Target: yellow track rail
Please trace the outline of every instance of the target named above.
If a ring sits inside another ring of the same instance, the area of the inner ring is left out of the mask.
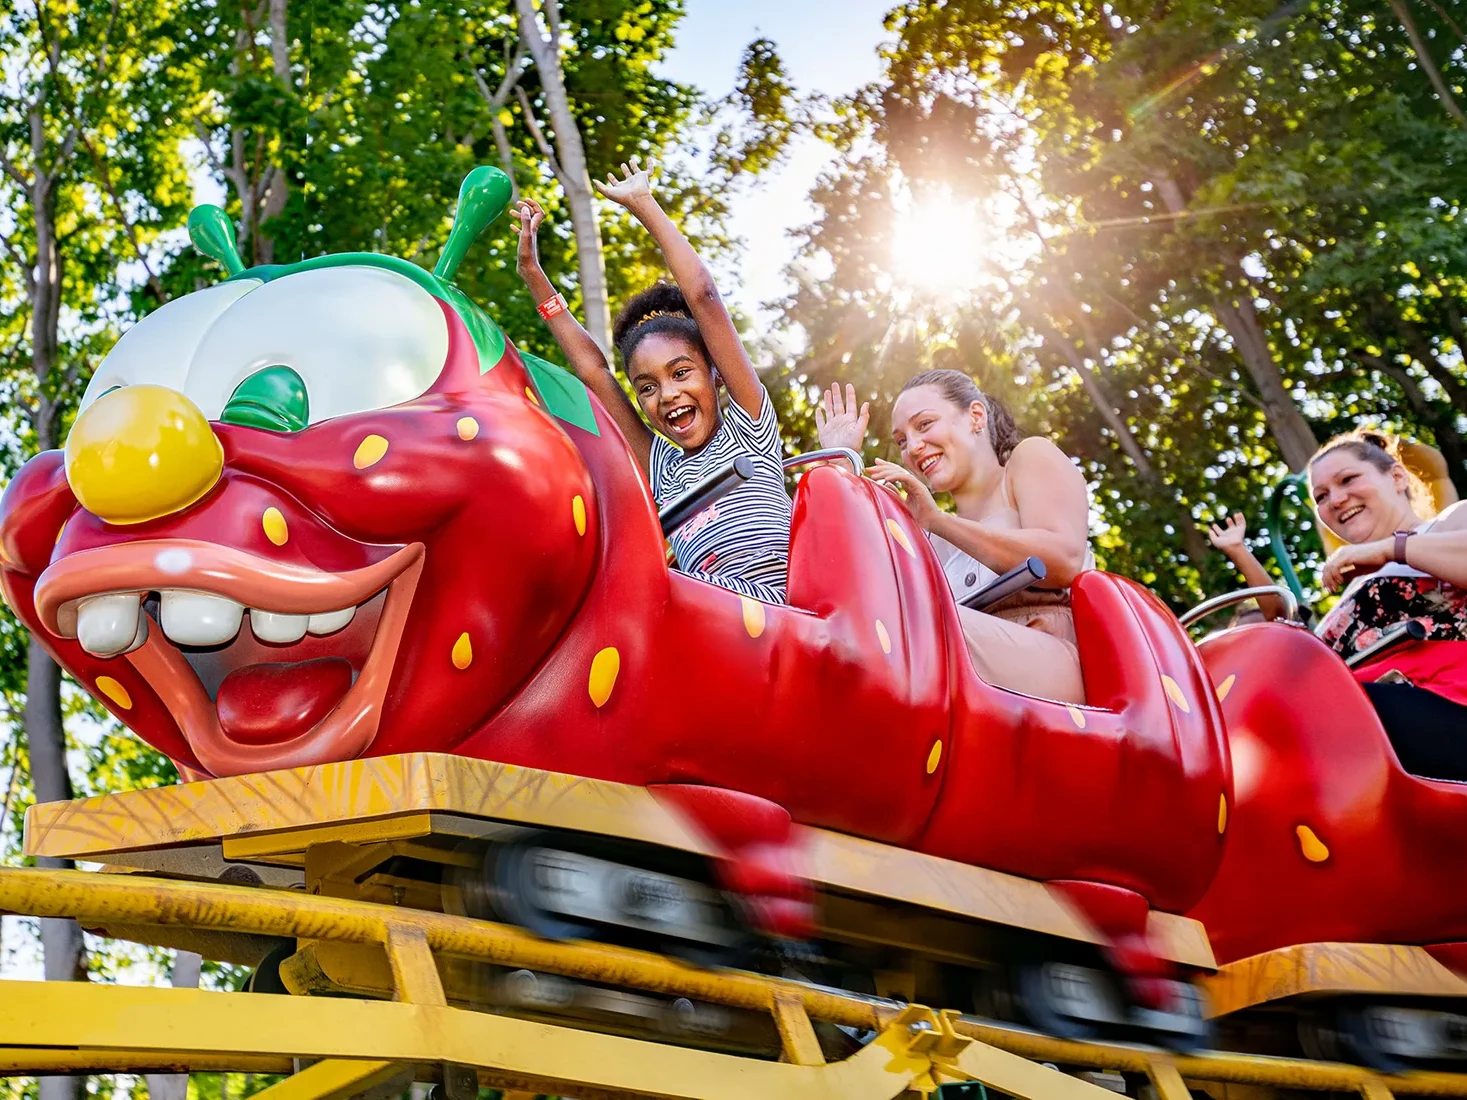
[[[317,1063],[278,1086],[280,1100],[347,1096],[399,1075],[435,1076],[446,1066],[471,1067],[483,1084],[584,1097],[812,1098],[889,1100],[910,1093],[927,1095],[944,1082],[979,1081],[1022,1100],[1104,1100],[1113,1094],[1041,1063],[1146,1073],[1162,1100],[1188,1100],[1187,1082],[1353,1092],[1372,1100],[1401,1096],[1467,1097],[1467,1075],[1416,1073],[1389,1078],[1344,1065],[1227,1054],[1175,1058],[1137,1047],[1066,1042],[914,1006],[895,1007],[775,978],[700,969],[645,952],[590,944],[547,942],[513,928],[451,915],[267,889],[68,871],[0,869],[0,912],[76,919],[85,927],[166,927],[379,945],[392,972],[396,1003],[345,998],[290,997],[64,983],[0,982],[0,1074],[243,1068],[281,1073],[299,1058]],[[538,971],[768,1013],[777,1025],[785,1053],[781,1062],[700,1051],[448,1007],[434,954]],[[811,1025],[813,1019],[879,1032],[874,1042],[841,1063],[825,1063]]]

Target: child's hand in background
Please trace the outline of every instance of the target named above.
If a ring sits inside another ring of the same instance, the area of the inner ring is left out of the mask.
[[[1230,556],[1241,550],[1247,550],[1244,540],[1246,533],[1246,523],[1241,513],[1235,513],[1232,517],[1224,521],[1222,525],[1212,524],[1207,532],[1210,541],[1215,548]]]

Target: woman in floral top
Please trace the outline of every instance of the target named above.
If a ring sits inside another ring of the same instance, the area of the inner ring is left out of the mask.
[[[1396,441],[1376,432],[1358,431],[1332,439],[1310,460],[1310,490],[1320,521],[1347,543],[1326,560],[1321,579],[1330,591],[1345,586],[1343,596],[1319,626],[1318,635],[1345,658],[1369,647],[1390,629],[1414,618],[1426,628],[1426,640],[1404,644],[1353,670],[1370,697],[1404,767],[1413,774],[1467,782],[1467,501],[1454,504],[1430,519],[1425,489],[1396,457]]]

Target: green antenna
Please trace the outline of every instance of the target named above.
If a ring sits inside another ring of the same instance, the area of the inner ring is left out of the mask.
[[[485,228],[503,212],[508,205],[513,191],[512,182],[506,174],[496,167],[480,166],[470,172],[461,186],[454,223],[448,240],[434,270],[434,275],[451,282],[469,247]]]
[[[245,271],[245,265],[238,252],[233,224],[223,210],[217,206],[203,203],[192,210],[188,219],[189,238],[198,252],[219,262],[224,266],[230,277]]]

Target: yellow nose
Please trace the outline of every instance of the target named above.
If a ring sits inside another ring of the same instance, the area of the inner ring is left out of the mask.
[[[223,466],[223,451],[205,415],[183,394],[165,387],[150,385],[125,386],[99,398],[77,418],[65,446],[66,475],[73,493],[84,508],[111,524],[141,523],[180,511],[203,497],[218,482]]]

